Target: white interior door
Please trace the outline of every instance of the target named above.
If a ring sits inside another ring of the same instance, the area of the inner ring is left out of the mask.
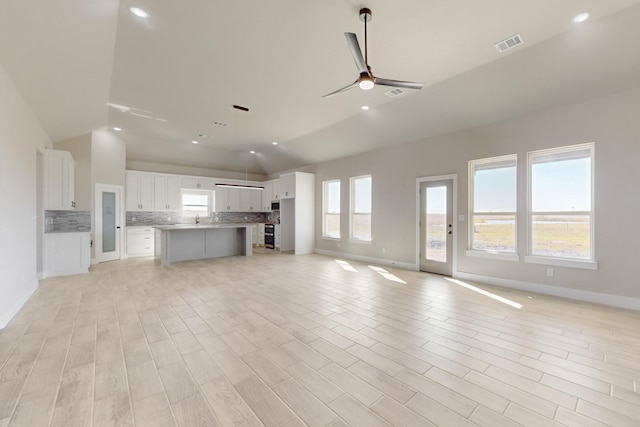
[[[444,275],[451,276],[453,271],[454,220],[453,205],[454,179],[449,179],[423,181],[420,184],[420,270]]]
[[[95,203],[95,257],[98,262],[103,262],[121,259],[122,222],[122,187],[96,184]]]

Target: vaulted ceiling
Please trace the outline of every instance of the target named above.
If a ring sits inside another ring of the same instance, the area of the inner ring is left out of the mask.
[[[127,144],[127,159],[227,170],[241,169],[267,174],[342,157],[386,146],[424,140],[435,135],[497,121],[535,110],[640,86],[640,0],[482,0],[409,0],[401,1],[307,0],[241,1],[197,0],[186,2],[163,0],[3,0],[0,4],[0,60],[54,142],[100,129],[120,127],[120,136]],[[354,89],[326,99],[321,96],[353,82],[358,75],[343,33],[356,32],[363,49],[363,25],[357,14],[362,6],[371,8],[374,16],[368,26],[368,61],[377,76],[425,83],[425,89],[389,97],[389,87],[377,87],[369,91]],[[519,33],[525,43],[501,54],[493,44]],[[590,20],[576,25],[571,19],[580,12],[590,12]],[[143,19],[129,12],[132,5],[143,9],[150,15]],[[249,108],[248,112],[231,108],[235,104]]]

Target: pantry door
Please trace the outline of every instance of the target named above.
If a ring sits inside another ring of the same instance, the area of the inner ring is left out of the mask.
[[[96,184],[95,214],[95,258],[97,262],[103,262],[117,260],[121,258],[122,225],[122,214],[121,210],[122,202],[122,187],[100,184]]]

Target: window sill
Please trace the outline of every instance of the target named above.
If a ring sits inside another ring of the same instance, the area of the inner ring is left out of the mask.
[[[341,237],[327,236],[323,235],[322,234],[321,239],[325,240],[334,241],[340,241],[341,239]]]
[[[598,263],[593,261],[584,261],[564,259],[554,258],[535,256],[525,256],[523,260],[527,263],[541,264],[582,269],[597,270],[598,268]]]
[[[372,244],[372,240],[367,240],[350,238],[349,241],[350,243],[365,244]]]
[[[499,260],[518,262],[520,261],[520,255],[516,254],[497,252],[484,251],[472,250],[467,250],[466,255],[470,257],[474,257],[481,258]]]

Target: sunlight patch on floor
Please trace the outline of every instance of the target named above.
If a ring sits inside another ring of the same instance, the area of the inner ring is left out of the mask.
[[[369,265],[368,267],[376,272],[388,280],[404,284],[408,283],[398,277],[391,273],[390,273],[383,268]]]
[[[515,308],[520,309],[524,306],[523,305],[508,299],[492,293],[472,285],[453,278],[444,278],[446,280],[463,287],[498,301],[511,306]]]
[[[348,271],[355,272],[357,273],[358,271],[346,261],[336,259],[335,261],[345,270]]]

